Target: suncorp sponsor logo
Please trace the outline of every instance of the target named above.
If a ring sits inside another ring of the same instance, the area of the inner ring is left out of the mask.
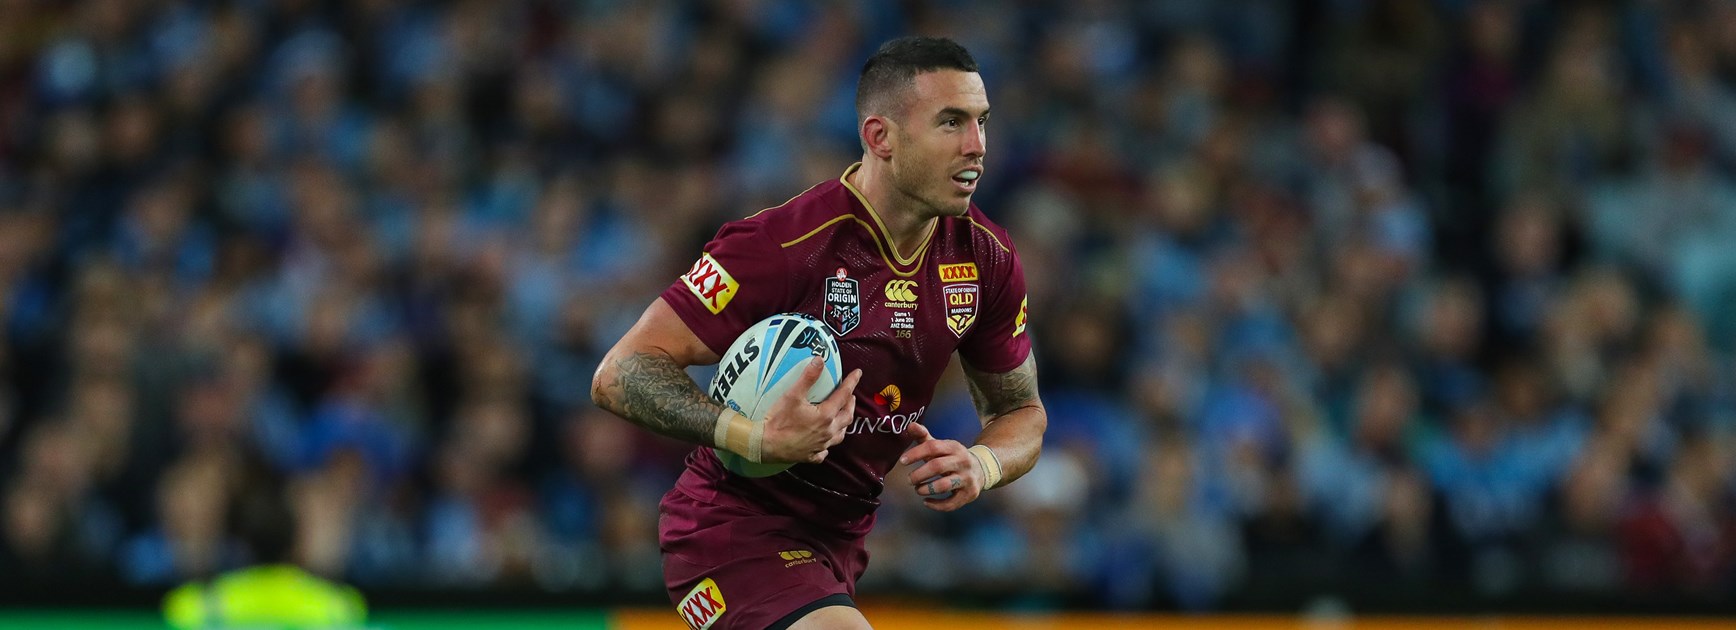
[[[878,433],[895,434],[902,434],[911,422],[917,422],[926,410],[926,404],[913,412],[902,414],[889,414],[876,417],[857,417],[847,430],[846,434]]]
[[[873,400],[876,404],[888,406],[888,412],[896,412],[902,404],[902,394],[900,389],[894,384],[889,384],[874,396]]]

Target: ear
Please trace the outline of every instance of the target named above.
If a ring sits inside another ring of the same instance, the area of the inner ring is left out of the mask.
[[[892,122],[884,117],[876,115],[870,115],[863,120],[859,132],[865,151],[881,159],[889,159],[892,154],[891,137],[892,133]]]

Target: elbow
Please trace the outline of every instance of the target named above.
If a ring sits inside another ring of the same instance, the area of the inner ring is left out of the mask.
[[[1035,406],[1036,413],[1032,414],[1032,437],[1033,450],[1032,458],[1033,462],[1040,457],[1043,447],[1048,424],[1046,409],[1040,403]]]
[[[590,397],[593,404],[600,408],[613,412],[608,390],[615,381],[615,371],[612,367],[611,357],[605,356],[594,373],[590,386]]]

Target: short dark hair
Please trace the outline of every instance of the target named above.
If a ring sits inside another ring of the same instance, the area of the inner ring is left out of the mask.
[[[856,107],[859,121],[871,114],[883,112],[887,106],[891,96],[911,86],[917,74],[947,69],[978,73],[978,64],[966,49],[950,39],[935,37],[903,37],[886,42],[864,63],[857,87]]]

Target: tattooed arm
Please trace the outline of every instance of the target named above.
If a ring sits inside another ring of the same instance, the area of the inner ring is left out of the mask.
[[[659,297],[603,359],[593,379],[591,390],[593,403],[653,432],[697,445],[726,448],[748,457],[751,461],[820,463],[826,457],[828,448],[840,442],[849,423],[853,390],[861,370],[852,371],[825,402],[810,405],[804,396],[823,369],[817,361],[806,367],[801,380],[780,398],[757,424],[711,400],[685,372],[688,365],[716,363],[720,358],[700,341],[666,302]]]
[[[591,390],[593,401],[599,406],[658,434],[695,444],[712,445],[715,426],[724,407],[704,394],[684,369],[690,365],[717,363],[719,359],[685,325],[660,297],[646,311],[635,325],[603,359],[594,377]]]
[[[1036,369],[1033,353],[1019,367],[1004,373],[987,373],[974,370],[967,364],[963,365],[973,402],[982,420],[983,428],[975,443],[990,447],[999,461],[1001,477],[999,484],[1009,483],[1029,471],[1037,461],[1047,423],[1047,414],[1038,394]]]

